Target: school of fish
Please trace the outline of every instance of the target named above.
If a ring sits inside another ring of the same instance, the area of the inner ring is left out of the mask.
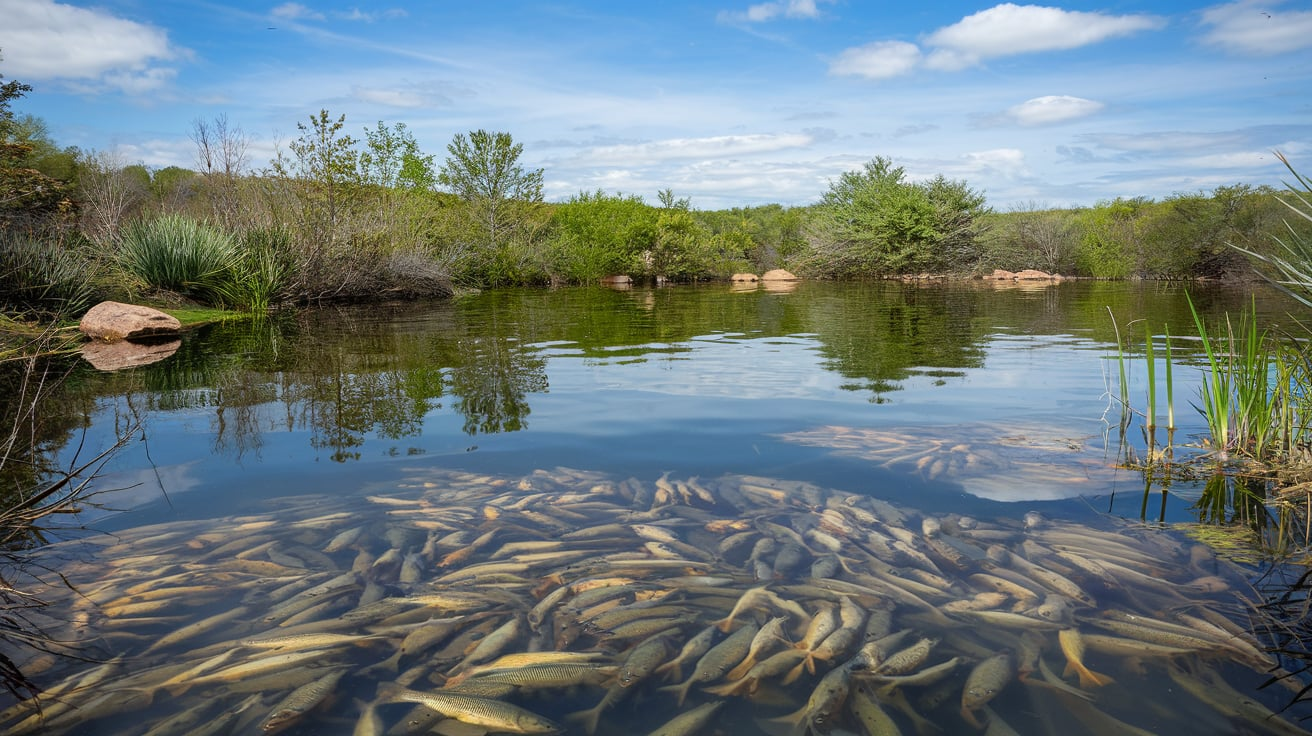
[[[1309,733],[1252,692],[1279,665],[1242,626],[1246,602],[1240,573],[1203,546],[1124,523],[1110,532],[1030,514],[1022,520],[986,522],[956,515],[927,515],[873,498],[794,481],[745,476],[616,480],[598,473],[557,467],[516,478],[442,470],[416,471],[408,482],[355,497],[303,496],[271,500],[267,511],[213,520],[169,522],[50,546],[45,557],[72,587],[51,583],[40,624],[53,639],[79,644],[80,661],[38,652],[19,663],[45,692],[0,710],[0,733],[149,736],[274,733],[409,734],[869,734],[1301,734]],[[1269,689],[1302,687],[1288,676]]]

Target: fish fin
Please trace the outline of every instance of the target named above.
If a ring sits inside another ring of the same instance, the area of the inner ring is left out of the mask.
[[[723,684],[703,688],[702,691],[712,694],[722,696],[733,696],[742,694],[745,691],[750,692],[755,680],[736,679],[737,680]]]
[[[799,679],[805,667],[805,661],[803,661],[794,666],[781,680],[781,684],[785,685],[789,685]]]
[[[681,707],[693,683],[691,679],[679,684],[665,686],[657,689],[659,691],[668,691],[676,694],[677,704]]]
[[[1107,675],[1095,672],[1086,667],[1082,667],[1078,669],[1080,687],[1087,689],[1097,687],[1101,687],[1114,682],[1114,679]]]
[[[970,710],[963,706],[961,710],[961,717],[978,730],[984,730],[986,726],[979,721],[975,716],[974,711]]]
[[[724,679],[732,681],[740,680],[756,663],[754,658],[749,657],[727,673]]]

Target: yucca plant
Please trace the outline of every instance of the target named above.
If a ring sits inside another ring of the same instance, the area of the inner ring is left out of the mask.
[[[1286,182],[1287,196],[1277,198],[1293,213],[1294,221],[1284,220],[1285,234],[1271,236],[1279,247],[1276,254],[1264,254],[1233,245],[1235,249],[1248,255],[1267,267],[1257,269],[1259,273],[1277,288],[1307,306],[1312,307],[1312,238],[1299,229],[1312,226],[1312,181],[1297,172],[1287,158],[1279,152],[1275,152],[1276,157],[1287,167],[1296,183]]]
[[[234,238],[218,229],[183,216],[170,214],[147,220],[135,221],[124,230],[118,250],[118,262],[124,270],[140,279],[148,286],[173,291],[209,304],[220,305],[234,304],[240,301],[236,286],[236,279],[239,272],[241,253]]]
[[[15,313],[33,313],[46,317],[60,317],[80,315],[90,306],[96,297],[94,262],[67,243],[40,239],[25,234],[0,232],[0,306]]]

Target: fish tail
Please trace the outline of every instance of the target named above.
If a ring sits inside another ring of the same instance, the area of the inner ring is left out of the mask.
[[[742,694],[744,692],[751,692],[751,686],[755,684],[755,680],[738,679],[734,681],[719,685],[703,688],[703,691],[712,694],[722,696],[734,696]]]
[[[730,680],[740,680],[755,664],[754,658],[749,657],[725,675],[725,679]]]
[[[1081,688],[1087,689],[1097,687],[1101,687],[1114,682],[1113,678],[1107,675],[1095,672],[1084,666],[1079,666],[1077,672]]]
[[[795,666],[782,678],[781,683],[784,685],[789,685],[796,681],[801,675],[805,666],[805,661],[799,663]]]

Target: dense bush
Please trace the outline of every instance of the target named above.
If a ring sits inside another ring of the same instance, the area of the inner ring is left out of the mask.
[[[865,164],[863,170],[845,172],[830,187],[814,210],[809,229],[811,250],[803,262],[807,271],[821,275],[843,277],[971,270],[976,266],[978,228],[981,217],[987,213],[983,195],[969,189],[965,184],[940,177],[923,184],[906,182],[905,171],[886,158],[878,157]]]

